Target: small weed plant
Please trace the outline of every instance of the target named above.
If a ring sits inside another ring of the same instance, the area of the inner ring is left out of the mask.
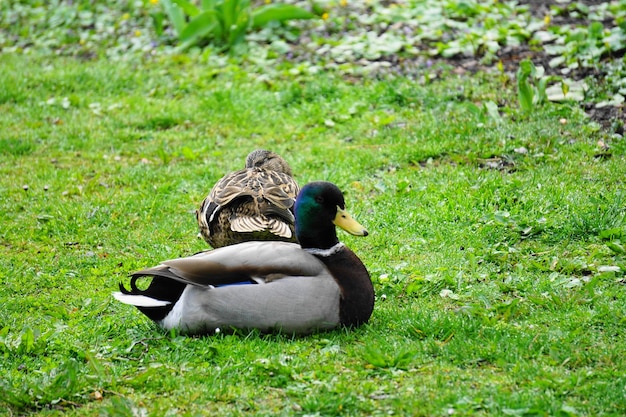
[[[289,4],[271,3],[257,7],[252,7],[251,0],[202,0],[200,8],[186,0],[161,0],[165,14],[173,25],[179,39],[179,48],[183,50],[196,45],[202,45],[209,42],[216,46],[218,50],[230,50],[242,43],[246,34],[251,30],[257,30],[266,26],[271,22],[283,22],[299,19],[311,19],[317,16],[303,8]],[[157,34],[162,34],[164,14],[154,12],[153,16]]]

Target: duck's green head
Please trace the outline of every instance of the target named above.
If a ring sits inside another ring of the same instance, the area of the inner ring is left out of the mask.
[[[349,215],[345,208],[345,203],[343,195],[337,186],[329,182],[319,181],[307,184],[301,190],[296,199],[295,206],[295,220],[296,235],[300,244],[304,248],[311,248],[328,249],[338,243],[335,226],[339,226],[349,233],[358,236],[368,236],[367,230]]]

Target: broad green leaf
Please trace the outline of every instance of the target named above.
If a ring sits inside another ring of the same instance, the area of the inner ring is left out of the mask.
[[[550,79],[549,77],[542,77],[537,83],[537,87],[536,89],[537,95],[536,97],[537,103],[544,103],[547,101],[547,97],[546,92],[547,84]]]
[[[492,101],[487,101],[483,103],[483,105],[487,114],[488,114],[491,119],[498,123],[502,122],[502,118],[499,112],[498,107],[496,103]]]
[[[498,60],[497,65],[497,69],[499,73],[504,73],[504,66],[502,60]]]
[[[226,32],[230,32],[234,26],[240,18],[240,13],[250,14],[250,4],[249,0],[224,0],[222,4],[218,7],[222,9],[223,25]]]
[[[626,228],[617,227],[615,228],[607,229],[602,231],[599,233],[599,237],[603,239],[608,239],[621,238],[625,236],[626,236]]]
[[[200,10],[193,4],[187,0],[171,0],[180,7],[188,16],[193,17],[197,16],[200,12]]]
[[[219,29],[219,25],[217,19],[215,11],[204,11],[191,20],[180,35],[181,49],[185,49],[197,43],[201,38],[206,36],[213,32],[214,37],[217,34],[216,29]]]
[[[220,22],[225,33],[229,32],[232,25],[233,20],[234,8],[238,2],[237,0],[224,0],[216,6],[216,10],[217,10],[220,17]]]
[[[202,0],[201,2],[201,6],[204,11],[212,10],[216,8],[217,4],[217,0]]]
[[[299,19],[309,19],[316,18],[316,15],[304,9],[293,5],[283,4],[271,4],[259,7],[252,12],[252,28],[257,29],[264,27],[271,21],[285,21]]]
[[[535,68],[533,64],[530,60],[525,59],[521,61],[517,72],[518,92],[518,99],[521,107],[524,111],[528,112],[533,109],[533,105],[534,93],[533,88],[528,79],[535,74]]]
[[[164,31],[164,27],[163,23],[164,15],[161,11],[160,11],[149,13],[152,18],[152,21],[155,32],[158,36],[162,36]]]
[[[186,24],[184,15],[182,10],[179,6],[175,4],[170,0],[161,0],[161,3],[164,9],[164,10],[175,29],[179,37],[185,28]]]
[[[231,27],[229,34],[228,42],[229,48],[243,40],[244,36],[248,29],[250,24],[250,16],[246,13],[240,13],[237,20]]]
[[[363,352],[363,357],[368,363],[374,367],[385,368],[389,367],[391,360],[384,352],[377,348],[368,345]]]
[[[598,39],[602,37],[602,34],[604,30],[604,25],[600,22],[594,21],[589,27],[589,37],[593,39]]]
[[[29,353],[32,351],[35,344],[35,334],[32,329],[28,327],[22,332],[21,337],[21,341],[19,347],[20,353]]]
[[[397,354],[394,358],[393,362],[393,366],[399,368],[403,369],[408,367],[413,361],[417,356],[417,352],[410,350],[404,350]]]
[[[616,242],[607,242],[607,247],[614,252],[618,254],[626,254],[626,251],[622,245]]]
[[[533,61],[527,60],[529,59],[525,59],[520,62],[518,72],[518,79],[521,75],[521,77],[525,77],[527,78],[531,76],[534,76],[536,72],[536,68],[532,62]]]
[[[528,81],[527,77],[518,79],[518,98],[521,108],[525,111],[532,111],[533,107],[534,92],[532,87]]]
[[[563,95],[563,96],[567,96],[567,95],[569,91],[569,84],[563,81],[561,83],[561,88]]]

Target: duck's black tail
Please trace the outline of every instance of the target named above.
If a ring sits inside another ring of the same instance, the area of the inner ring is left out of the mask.
[[[186,286],[184,283],[163,276],[147,274],[142,271],[131,276],[130,291],[120,282],[119,287],[120,291],[113,294],[116,299],[123,303],[135,306],[144,314],[154,321],[159,321],[166,317],[180,297]],[[143,290],[137,287],[137,280],[143,278],[151,278],[151,281],[147,288]]]

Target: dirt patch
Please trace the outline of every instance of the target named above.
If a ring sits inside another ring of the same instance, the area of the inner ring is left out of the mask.
[[[496,56],[496,60],[501,61],[505,71],[514,75],[519,66],[519,62],[524,59],[531,59],[536,66],[543,66],[547,74],[562,75],[563,67],[551,67],[550,62],[553,56],[549,55],[541,48],[533,48],[526,44],[516,46],[507,46],[500,49]],[[582,102],[581,106],[592,119],[601,125],[604,130],[611,133],[624,134],[624,124],[626,124],[626,115],[623,106],[619,107],[612,106],[596,107],[595,103]],[[474,57],[453,57],[448,59],[439,59],[438,61],[454,66],[458,73],[484,71],[492,71],[495,65],[492,63],[486,64]],[[557,1],[531,0],[519,0],[520,6],[527,6],[533,17],[541,19],[550,14],[551,6],[563,7],[563,4]],[[606,75],[601,65],[596,68],[578,68],[567,73],[568,78],[576,80],[591,78],[597,80],[602,80]],[[579,14],[566,12],[551,17],[553,25],[589,26],[589,22]],[[606,2],[602,1],[591,0],[577,2],[586,6],[598,5]],[[602,22],[605,26],[610,26],[611,20]],[[616,59],[616,56],[604,60]]]

